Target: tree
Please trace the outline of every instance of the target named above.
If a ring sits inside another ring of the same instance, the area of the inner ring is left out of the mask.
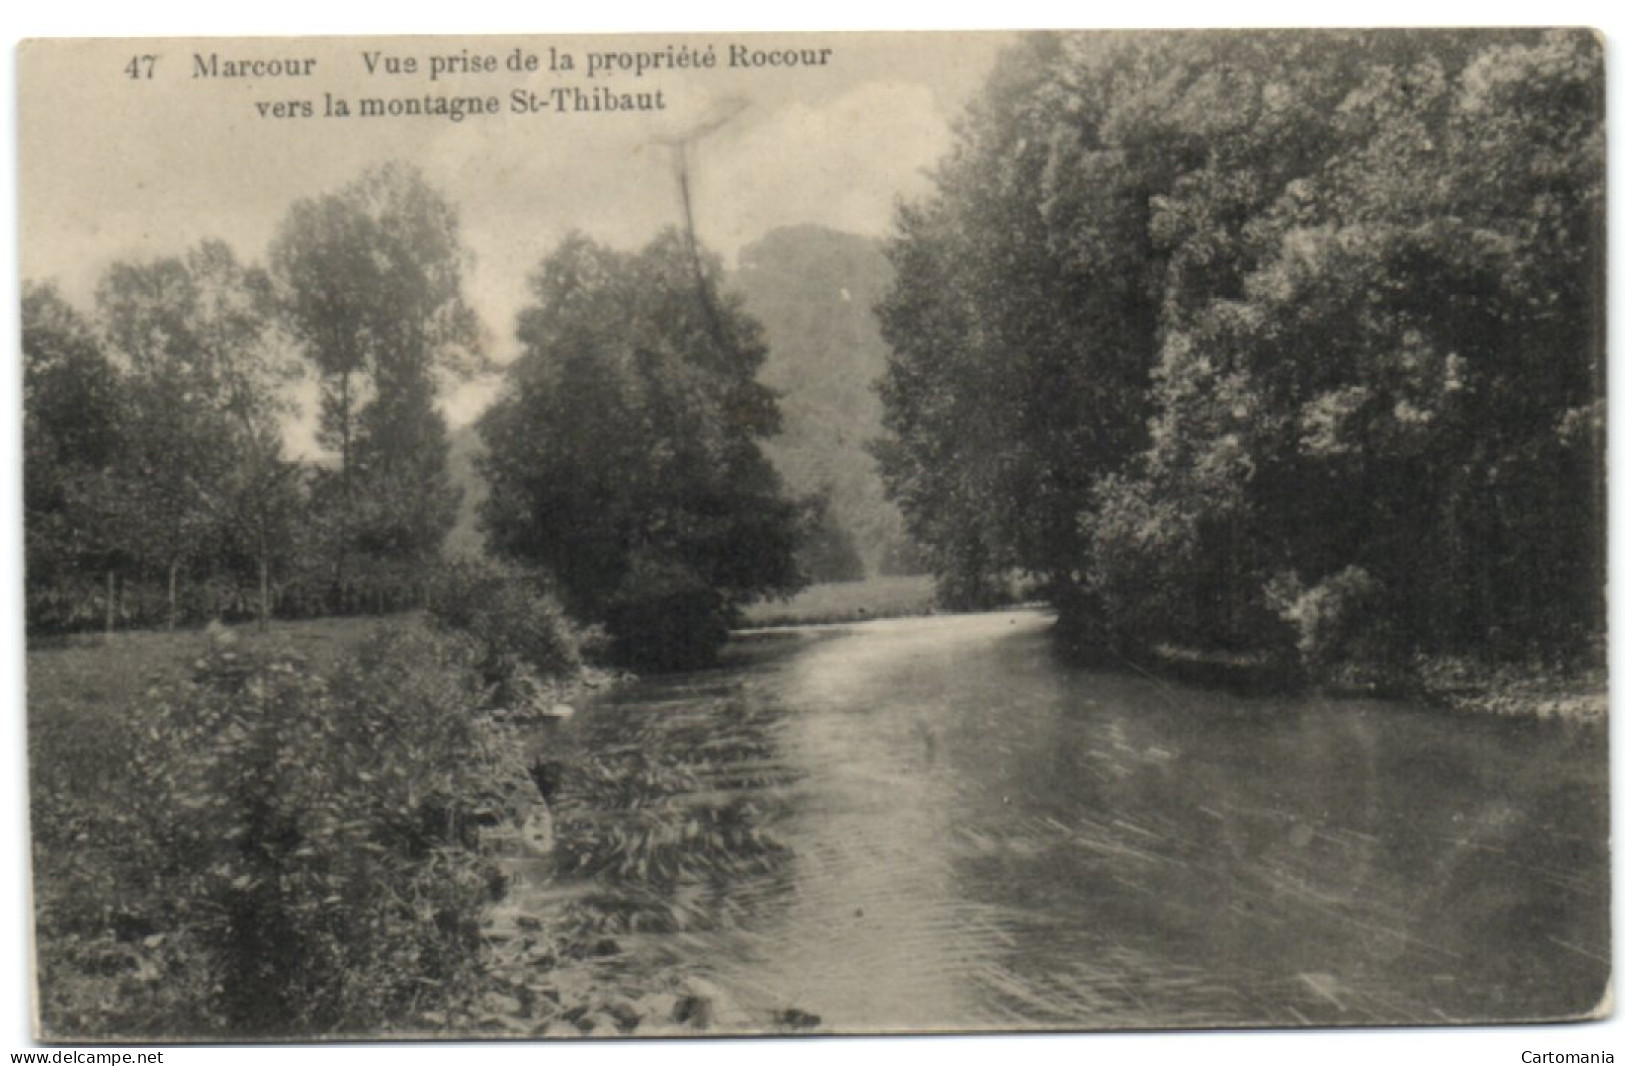
[[[949,608],[973,608],[992,604],[1001,573],[1015,562],[1001,526],[1002,509],[993,505],[1009,495],[997,481],[1000,455],[1005,454],[999,414],[992,406],[995,362],[984,353],[965,279],[965,244],[946,208],[900,211],[898,221],[900,236],[889,250],[897,273],[892,293],[877,309],[893,354],[879,386],[887,435],[871,445],[884,481],[904,515],[910,534],[922,547],[937,580],[939,597]]]
[[[945,584],[973,600],[1003,567],[1040,574],[1067,622],[1124,647],[1170,642],[1237,648],[1292,641],[1299,649],[1385,645],[1384,656],[1492,645],[1525,650],[1572,643],[1600,626],[1601,64],[1595,39],[1580,31],[1033,35],[1011,50],[965,119],[932,198],[901,210],[891,252],[898,279],[879,312],[894,353],[882,388],[888,436],[876,446],[888,484]]]
[[[184,566],[219,551],[232,537],[243,537],[260,574],[262,623],[269,609],[265,587],[277,514],[288,502],[276,486],[284,481],[280,421],[289,408],[282,388],[298,370],[275,326],[269,279],[262,270],[240,265],[227,244],[207,240],[184,256],[110,266],[97,289],[98,311],[109,346],[124,368],[121,383],[127,408],[126,430],[112,495],[123,542],[132,558],[168,573],[169,624],[177,618],[177,579]]]
[[[79,621],[73,587],[84,574],[97,574],[119,563],[119,539],[110,514],[97,503],[104,495],[97,491],[124,448],[125,416],[118,372],[95,335],[92,323],[69,304],[51,284],[24,284],[22,310],[24,467],[23,472],[28,618],[30,626],[65,626]]]
[[[832,506],[833,486],[827,483],[816,492],[801,498],[798,519],[797,565],[802,575],[811,583],[861,581],[865,574],[864,562],[853,534],[840,520]]]
[[[433,403],[441,377],[467,375],[484,366],[477,319],[462,294],[462,277],[470,259],[462,246],[456,211],[414,168],[392,163],[372,170],[336,193],[295,203],[273,244],[271,256],[287,326],[322,379],[321,441],[341,457],[336,488],[317,494],[329,503],[335,590],[343,597],[350,553],[415,567],[434,556],[455,520],[457,500],[445,469],[449,447],[445,422]]]
[[[479,464],[491,488],[481,518],[493,550],[552,572],[572,613],[607,627],[623,657],[640,665],[667,668],[704,663],[720,648],[741,604],[760,594],[792,591],[798,583],[794,559],[797,514],[757,443],[779,427],[775,397],[754,379],[766,355],[759,328],[734,298],[715,295],[716,260],[693,254],[685,238],[669,230],[636,254],[620,254],[577,234],[565,240],[529,279],[534,302],[519,315],[520,356],[509,369],[504,392],[478,425],[489,452]]]
[[[1119,468],[1143,443],[1159,293],[1154,285],[1161,260],[1143,224],[1161,156],[1134,156],[1108,142],[1116,82],[1140,77],[1151,38],[1123,37],[1090,50],[1071,38],[1035,34],[1003,58],[961,125],[958,146],[937,172],[937,196],[900,210],[890,254],[897,280],[877,311],[893,356],[881,385],[887,433],[876,449],[884,477],[933,564],[945,602],[976,607],[1000,596],[1006,571],[1017,567],[1037,575],[1067,612],[1082,593],[1085,546],[1078,521],[1099,478]]]
[[[1402,36],[1371,52],[1378,61],[1332,80],[1334,106],[1319,107],[1319,153],[1291,152],[1299,170],[1248,210],[1237,286],[1220,298],[1181,300],[1182,314],[1167,323],[1154,390],[1153,442],[1132,474],[1102,493],[1094,522],[1097,584],[1127,627],[1165,638],[1246,644],[1286,621],[1298,650],[1325,649],[1320,626],[1358,615],[1365,618],[1367,655],[1399,662],[1415,651],[1528,649],[1567,643],[1600,625],[1599,383],[1600,73],[1594,42],[1579,33],[1522,33],[1475,41],[1448,34]],[[1209,196],[1188,196],[1181,217],[1215,217]],[[1256,171],[1285,151],[1247,144]],[[1297,60],[1279,76],[1325,82]]]

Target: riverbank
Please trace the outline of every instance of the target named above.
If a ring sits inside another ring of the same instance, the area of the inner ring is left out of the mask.
[[[46,1030],[62,1038],[140,1034],[107,1019],[176,1018],[209,995],[186,917],[233,895],[237,879],[289,872],[296,894],[272,902],[303,917],[291,936],[321,932],[335,953],[355,949],[354,925],[323,909],[353,905],[336,873],[366,848],[404,830],[450,861],[409,883],[424,907],[455,887],[475,949],[442,979],[454,1002],[393,1011],[369,1029],[306,1028],[301,1035],[564,1037],[796,1031],[918,1021],[937,991],[898,971],[899,996],[886,1000],[846,968],[851,954],[896,941],[866,966],[941,948],[931,931],[957,920],[956,902],[913,937],[914,919],[940,891],[941,856],[925,851],[900,868],[891,856],[950,830],[949,857],[974,869],[1012,832],[1037,854],[1102,856],[1094,877],[1139,870],[1148,841],[1131,828],[1094,839],[1096,810],[1122,808],[1144,825],[1194,813],[1201,832],[1174,835],[1165,862],[1223,865],[1229,858],[1182,851],[1216,820],[1303,849],[1318,841],[1404,844],[1423,801],[1395,803],[1386,830],[1362,796],[1403,796],[1429,782],[1513,781],[1588,847],[1594,795],[1607,786],[1595,725],[1607,712],[1602,670],[1531,670],[1434,663],[1432,700],[1479,721],[1386,702],[1307,693],[1252,700],[1214,683],[1173,685],[1134,664],[1061,665],[1050,611],[1016,610],[759,633],[732,646],[717,669],[639,679],[593,670],[539,684],[528,704],[499,707],[450,683],[433,635],[414,618],[324,620],[212,640],[199,633],[135,633],[62,642],[28,653],[37,931]],[[152,831],[178,828],[232,865],[214,805],[231,821],[264,794],[284,803],[297,835],[259,865],[142,880],[182,853]],[[398,816],[419,785],[453,773],[446,796],[485,795],[466,834]],[[1552,904],[1533,892],[1523,905],[1568,943],[1591,943],[1589,897]],[[229,752],[174,729],[187,708],[229,707],[259,739],[246,749],[232,727],[213,735]],[[430,699],[406,721],[431,743],[375,761],[386,736],[365,716]],[[1019,1017],[1073,1025],[1101,992],[1093,986],[1056,993],[1073,1005]],[[337,835],[316,839],[311,816],[332,794],[305,781],[344,783]],[[218,1017],[165,1026],[166,1037],[241,1034]],[[794,950],[785,959],[756,957],[764,929],[783,921]],[[1278,768],[1296,800],[1252,792],[1259,762]],[[229,793],[244,751],[275,787]],[[472,721],[474,745],[439,746],[436,723]],[[1203,999],[1188,1022],[1242,1018],[1222,999]],[[1080,822],[1053,818],[1050,794],[1077,798]],[[267,675],[233,667],[280,646]],[[1298,822],[1342,804],[1343,828]],[[1166,791],[1189,775],[1209,780],[1189,797]],[[425,931],[411,928],[377,942],[387,952]],[[397,870],[418,861],[415,843],[388,858]],[[1496,856],[1539,846],[1521,838],[1497,844]],[[1228,874],[1245,890],[1257,872],[1243,863]],[[1013,802],[1033,816],[1008,825],[1000,813]],[[1555,718],[1535,731],[1498,717]],[[351,810],[373,820],[356,836],[345,826]],[[1253,660],[1232,655],[1218,667],[1245,674]],[[1395,870],[1433,854],[1424,847],[1394,859]],[[532,828],[549,842],[527,850],[518,830]],[[1535,741],[1550,750],[1531,768],[1523,752]],[[367,959],[386,983],[395,959]],[[1477,786],[1446,798],[1457,805],[1476,803]],[[1323,1005],[1293,1000],[1292,1008],[1316,1019]],[[1016,981],[994,960],[989,982]],[[392,902],[363,902],[392,922]],[[981,1024],[1003,1024],[994,1000]],[[1380,772],[1359,760],[1386,751]],[[201,676],[218,688],[186,695]],[[1377,876],[1359,854],[1353,872]],[[1373,1000],[1360,1016],[1383,1019]]]
[[[524,703],[492,708],[459,681],[460,669],[420,616],[278,622],[267,635],[247,626],[201,632],[128,632],[39,642],[28,653],[28,706],[40,1013],[47,1034],[62,1039],[247,1037],[208,985],[229,929],[195,938],[200,911],[280,883],[259,905],[300,918],[288,935],[342,953],[367,940],[353,931],[375,920],[394,928],[380,950],[447,959],[425,974],[423,990],[363,1029],[294,1023],[289,1035],[464,1036],[616,1036],[807,1028],[811,1016],[748,1017],[701,977],[674,971],[633,979],[623,972],[621,936],[570,900],[544,901],[559,856],[572,861],[604,843],[556,792],[622,788],[636,772],[567,737],[574,712],[630,683],[631,676],[586,665],[570,675],[534,680]],[[356,896],[352,874],[413,866],[426,846],[430,865],[389,889],[434,918],[428,929],[403,926],[390,910]],[[244,802],[280,812],[293,837],[269,842],[267,857],[238,857],[228,840]],[[359,956],[318,978],[388,992],[390,962]],[[445,815],[420,826],[410,796],[444,795]],[[173,850],[192,836],[212,859],[203,867]],[[463,743],[441,737],[447,713],[472,732]],[[217,786],[240,775],[265,785],[241,796]],[[211,705],[243,724],[211,733]],[[333,840],[324,835],[343,809],[354,821]],[[362,719],[381,714],[382,734]],[[525,836],[544,825],[546,842]]]
[[[927,615],[936,612],[937,604],[934,579],[929,575],[871,577],[860,581],[812,585],[789,599],[759,602],[744,608],[743,627],[747,629],[777,628],[803,625],[849,623],[876,619]]]
[[[1556,665],[1530,662],[1494,664],[1463,657],[1440,656],[1420,657],[1404,668],[1332,667],[1320,678],[1307,677],[1302,669],[1265,652],[1227,652],[1161,644],[1132,658],[1102,650],[1104,645],[1057,634],[1063,657],[1074,665],[1126,670],[1140,675],[1218,689],[1248,697],[1314,693],[1335,697],[1373,698],[1415,702],[1456,713],[1522,717],[1597,720],[1607,716],[1609,705],[1608,675],[1601,651]]]
[[[1606,719],[1609,709],[1609,690],[1606,666],[1595,663],[1575,666],[1549,667],[1527,665],[1491,666],[1466,660],[1440,658],[1429,661],[1420,671],[1423,698],[1434,705],[1465,713],[1585,720]]]

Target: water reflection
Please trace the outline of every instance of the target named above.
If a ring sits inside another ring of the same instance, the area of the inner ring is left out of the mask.
[[[1112,672],[1072,669],[1054,661],[1040,614],[1017,612],[806,631],[742,643],[726,669],[644,683],[583,714],[583,742],[605,760],[602,773],[576,782],[561,812],[561,871],[602,929],[644,934],[632,953],[642,964],[702,971],[763,1012],[795,1004],[840,1030],[1397,1022],[1545,1017],[1590,1011],[1607,982],[1606,741],[1601,725],[1465,717],[1377,702],[1244,699]]]

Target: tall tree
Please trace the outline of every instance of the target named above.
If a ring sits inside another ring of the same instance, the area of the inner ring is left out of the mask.
[[[1413,650],[1539,648],[1600,625],[1599,383],[1600,76],[1594,44],[1584,33],[1464,35],[1434,33],[1368,40],[1363,68],[1331,79],[1297,59],[1280,74],[1331,86],[1336,96],[1298,124],[1321,127],[1313,155],[1235,135],[1256,171],[1286,158],[1302,169],[1247,211],[1237,285],[1221,298],[1197,294],[1167,326],[1156,379],[1153,443],[1134,474],[1103,494],[1095,525],[1098,581],[1122,623],[1166,637],[1255,643],[1276,616],[1311,657],[1332,657],[1333,630],[1362,615],[1367,653],[1397,657]],[[1181,216],[1216,217],[1211,194],[1193,188]]]
[[[1123,37],[1082,50],[1079,39],[1035,34],[1002,59],[960,127],[959,144],[937,172],[938,195],[900,212],[890,255],[898,274],[892,292],[879,308],[883,333],[895,352],[882,386],[889,434],[878,448],[884,472],[951,600],[973,605],[998,586],[997,574],[1018,567],[1040,576],[1058,602],[1070,603],[1082,592],[1083,545],[1078,519],[1098,478],[1118,468],[1144,442],[1145,392],[1154,351],[1160,257],[1143,224],[1163,160],[1155,153],[1133,154],[1108,142],[1117,85],[1141,78],[1148,38]]]
[[[941,572],[1020,567],[1044,576],[1066,619],[1092,621],[1112,640],[1240,645],[1290,638],[1317,656],[1356,619],[1389,654],[1488,643],[1529,649],[1600,625],[1601,64],[1595,40],[1584,32],[1484,31],[1285,32],[1031,36],[1009,53],[960,127],[959,144],[939,170],[937,195],[900,213],[892,251],[898,278],[880,313],[895,352],[883,388],[889,437],[878,446],[887,480]]]
[[[283,480],[280,420],[289,410],[283,387],[298,371],[289,348],[276,329],[269,279],[262,270],[241,265],[225,243],[207,240],[184,256],[112,265],[98,287],[98,310],[109,347],[124,368],[122,382],[127,408],[125,446],[118,460],[121,532],[133,555],[167,573],[171,624],[176,620],[176,581],[185,565],[221,548],[223,541],[271,521],[271,482]],[[271,548],[270,536],[252,536],[250,549],[263,582]]]
[[[119,562],[119,537],[112,514],[97,504],[107,496],[95,488],[112,479],[111,471],[124,447],[125,413],[119,373],[95,334],[92,323],[68,303],[51,284],[26,283],[22,294],[22,315],[24,463],[23,472],[27,607],[29,626],[66,626],[79,621],[75,587],[85,575],[98,575]]]
[[[322,387],[321,441],[340,455],[339,484],[321,495],[332,502],[334,583],[342,589],[348,556],[356,550],[375,558],[415,565],[434,555],[455,520],[456,494],[446,473],[447,429],[434,401],[442,378],[465,376],[484,366],[477,318],[463,298],[462,283],[470,258],[461,243],[458,213],[413,167],[393,163],[372,170],[335,193],[295,203],[273,244],[270,263],[281,290],[286,323],[320,376]]]
[[[669,230],[636,255],[620,254],[578,235],[565,240],[530,279],[534,303],[521,313],[518,331],[524,353],[510,368],[504,392],[479,425],[489,452],[480,464],[491,489],[482,517],[492,548],[553,573],[568,606],[581,617],[606,624],[625,658],[646,666],[673,667],[706,662],[719,648],[740,604],[759,594],[790,591],[799,583],[794,562],[796,512],[757,443],[779,427],[775,397],[754,379],[766,355],[759,325],[741,310],[737,299],[696,290],[714,285],[720,269],[713,257],[695,257],[685,238]]]

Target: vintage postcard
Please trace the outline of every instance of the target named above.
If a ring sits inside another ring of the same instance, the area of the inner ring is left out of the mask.
[[[34,40],[18,48],[27,698],[36,1038],[49,1042],[216,1042],[1411,1026],[1599,1019],[1612,1012],[1605,600],[1603,44],[1584,29],[1463,29]]]

